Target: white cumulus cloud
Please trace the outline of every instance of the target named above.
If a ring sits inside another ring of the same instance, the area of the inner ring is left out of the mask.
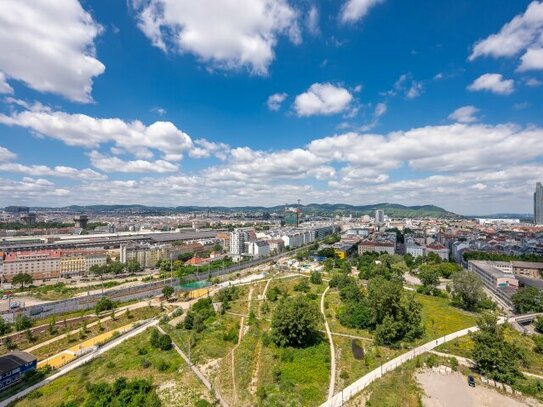
[[[346,0],[342,7],[340,15],[340,20],[345,23],[350,23],[355,22],[363,18],[367,15],[371,8],[385,1],[383,0]]]
[[[279,110],[281,106],[281,105],[287,97],[288,95],[285,93],[276,93],[274,94],[269,96],[267,100],[267,105],[270,110],[275,111]]]
[[[464,106],[457,109],[448,116],[449,119],[460,123],[472,123],[478,121],[476,115],[480,110],[471,105],[467,105],[469,106]]]
[[[274,49],[280,35],[287,35],[293,43],[299,43],[301,39],[298,23],[298,13],[284,0],[244,0],[238,1],[194,0],[131,0],[137,12],[138,26],[151,41],[153,45],[167,52],[191,53],[197,56],[200,60],[214,68],[231,69],[247,68],[254,74],[265,75],[274,57]]]
[[[348,90],[343,87],[334,85],[329,83],[315,83],[305,92],[296,96],[294,106],[296,113],[300,116],[323,115],[329,115],[339,113],[345,111],[349,106],[354,97]]]
[[[145,160],[130,160],[126,161],[121,159],[118,157],[106,156],[96,151],[92,151],[89,155],[93,166],[105,172],[137,173],[143,172],[148,173],[153,172],[158,173],[177,172],[179,168],[174,164],[164,160],[149,161]]]
[[[74,101],[86,103],[92,101],[91,92],[94,78],[104,72],[105,66],[96,58],[94,41],[103,28],[93,20],[91,15],[83,9],[77,0],[58,0],[52,1],[30,0],[2,0],[0,16],[0,70],[9,78],[22,81],[29,87],[38,91],[55,93]]]
[[[511,79],[504,79],[501,74],[493,73],[488,73],[482,75],[473,82],[473,83],[468,86],[468,89],[474,91],[489,91],[496,94],[507,95],[511,94],[514,90],[514,81]]]
[[[519,68],[520,70],[535,69],[542,69],[539,63],[541,61],[539,53],[532,49],[539,49],[543,47],[543,2],[537,1],[532,1],[528,6],[524,13],[516,16],[509,22],[504,25],[499,32],[488,37],[476,43],[469,58],[471,61],[481,56],[504,57],[512,57],[524,52],[526,53],[522,56],[522,62]],[[529,65],[535,62],[534,66]]]

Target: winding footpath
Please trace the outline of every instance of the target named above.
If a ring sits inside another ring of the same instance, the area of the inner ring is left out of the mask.
[[[334,396],[335,385],[336,369],[336,363],[335,350],[333,341],[332,334],[327,321],[325,312],[324,305],[325,296],[328,291],[330,287],[328,286],[323,293],[321,298],[320,309],[324,319],[325,328],[328,338],[330,346],[331,361],[330,374],[330,378],[328,392],[328,401]]]
[[[388,372],[392,371],[409,360],[411,360],[424,353],[433,351],[433,349],[445,343],[468,334],[480,330],[476,325],[444,336],[426,343],[385,363],[357,380],[324,402],[320,407],[338,407],[343,406],[345,402],[353,398],[373,382],[379,379]],[[514,322],[518,319],[524,319],[528,317],[534,317],[542,314],[541,313],[522,315],[510,318],[500,317],[497,324],[502,324],[508,322]]]

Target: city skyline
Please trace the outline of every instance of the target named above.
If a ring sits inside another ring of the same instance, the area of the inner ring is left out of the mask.
[[[543,82],[543,1],[421,2],[417,9],[393,0],[324,2],[248,1],[242,12],[223,3],[156,0],[103,3],[92,1],[63,0],[44,5],[5,0],[0,18],[0,84],[0,205],[54,206],[133,203],[156,206],[275,206],[285,202],[367,204],[387,202],[409,205],[436,205],[459,214],[532,213],[534,185],[543,178],[543,125],[541,89]]]

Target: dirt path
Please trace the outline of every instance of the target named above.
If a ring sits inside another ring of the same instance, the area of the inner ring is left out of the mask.
[[[235,403],[233,404],[237,405],[238,397],[237,386],[236,382],[235,369],[235,352],[241,343],[244,332],[245,317],[242,315],[240,322],[240,328],[238,336],[238,341],[236,345],[231,352],[231,367],[233,390],[233,394]],[[252,285],[249,290],[247,303],[248,305],[247,311],[250,315],[252,297],[254,288]]]
[[[325,296],[329,289],[328,286],[323,293],[321,298],[320,309],[324,319],[325,328],[328,338],[330,346],[331,361],[330,374],[330,378],[328,392],[328,399],[332,398],[334,394],[336,371],[336,358],[334,345],[332,335],[327,321],[325,312],[324,305]]]

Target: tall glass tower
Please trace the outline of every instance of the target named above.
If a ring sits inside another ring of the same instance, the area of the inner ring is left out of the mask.
[[[538,182],[535,189],[534,196],[534,223],[537,225],[543,225],[543,185],[539,182]]]

